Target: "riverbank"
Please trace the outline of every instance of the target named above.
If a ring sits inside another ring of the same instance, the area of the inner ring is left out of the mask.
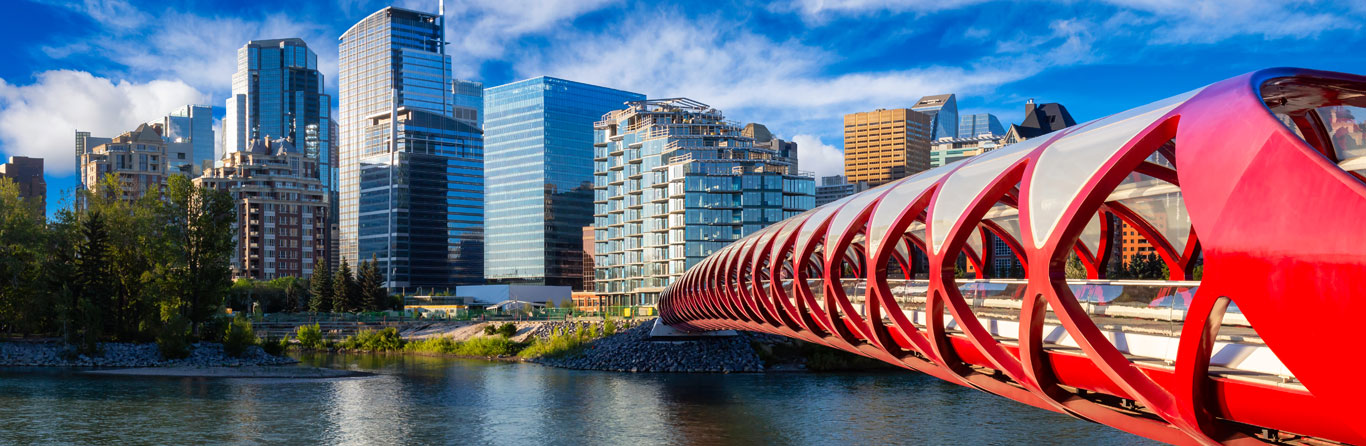
[[[732,373],[866,371],[895,369],[888,364],[833,349],[783,337],[744,332],[731,336],[669,340],[651,339],[650,334],[654,319],[631,321],[617,321],[609,322],[564,322],[470,323],[466,322],[436,323],[401,331],[362,332],[348,338],[325,343],[325,347],[304,350],[344,353],[364,352],[528,362],[559,368],[640,373]]]
[[[93,355],[77,354],[71,346],[55,342],[0,342],[0,366],[57,367],[220,367],[273,366],[294,364],[298,361],[288,357],[269,355],[258,346],[249,346],[239,358],[225,354],[222,344],[201,342],[193,345],[188,356],[182,359],[163,359],[155,343],[136,344],[132,343],[99,343],[99,353]]]

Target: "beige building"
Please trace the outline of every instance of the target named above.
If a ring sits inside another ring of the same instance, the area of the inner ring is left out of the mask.
[[[232,196],[237,213],[235,226],[236,246],[231,263],[234,277],[267,280],[285,276],[310,277],[316,258],[329,259],[328,195],[319,179],[318,161],[284,140],[264,141],[257,139],[246,150],[227,153],[220,163],[194,180],[195,184],[226,191]]]
[[[98,190],[102,178],[109,174],[115,175],[120,185],[119,199],[134,200],[152,192],[158,193],[166,178],[166,143],[153,126],[143,124],[136,129],[113,138],[110,142],[98,145],[80,155],[80,171],[82,183],[95,192],[104,192]]]
[[[930,140],[932,119],[929,115],[904,108],[900,109],[879,109],[874,111],[849,114],[844,116],[844,136],[845,176],[850,183],[865,181],[871,186],[878,186],[930,168]]]

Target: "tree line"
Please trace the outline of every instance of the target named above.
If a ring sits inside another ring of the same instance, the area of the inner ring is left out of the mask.
[[[188,346],[196,339],[221,341],[228,326],[224,307],[246,310],[259,301],[269,311],[355,312],[394,309],[395,301],[384,289],[384,279],[374,260],[363,262],[355,275],[345,262],[334,274],[328,269],[326,259],[319,258],[310,281],[289,277],[264,282],[232,280],[231,259],[235,243],[233,224],[237,219],[234,202],[227,192],[196,186],[185,176],[171,176],[160,190],[136,199],[127,199],[125,187],[111,174],[96,187],[74,193],[78,204],[58,211],[49,222],[36,200],[22,200],[16,183],[0,179],[0,333],[57,336],[84,352],[96,351],[98,342],[157,342],[168,358],[188,353]]]
[[[184,176],[172,176],[160,191],[132,201],[121,196],[127,192],[115,177],[107,176],[95,190],[78,191],[75,197],[81,205],[58,211],[51,222],[46,221],[36,201],[20,199],[15,183],[0,180],[0,329],[7,333],[58,334],[67,342],[89,351],[100,341],[157,342],[173,350],[183,350],[193,338],[213,335],[212,319],[222,308],[224,296],[231,282],[229,261],[234,244],[231,226],[236,218],[232,200],[225,192],[195,186]]]

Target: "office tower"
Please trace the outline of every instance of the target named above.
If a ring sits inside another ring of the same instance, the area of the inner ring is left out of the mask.
[[[815,189],[815,206],[821,206],[838,200],[856,193],[862,192],[871,188],[866,181],[852,182],[848,182],[843,175],[835,175],[833,176],[823,176],[819,185]]]
[[[180,173],[192,178],[198,176],[207,167],[211,167],[214,161],[220,158],[215,150],[212,107],[205,105],[186,105],[166,115],[160,122],[163,136],[167,143],[168,170],[170,174]]]
[[[84,175],[80,174],[82,162],[82,156],[95,147],[112,141],[112,138],[96,137],[91,135],[91,132],[77,130],[75,133],[75,165],[78,170],[77,180],[79,189],[85,189]]]
[[[300,38],[252,40],[238,50],[238,68],[233,75],[232,95],[226,102],[226,113],[222,124],[224,152],[245,150],[257,139],[272,140],[281,138],[302,149],[305,154],[318,160],[320,178],[326,188],[333,188],[331,169],[336,169],[336,161],[330,158],[335,138],[330,129],[331,99],[324,91],[324,78],[317,68],[317,56]]]
[[[932,120],[932,129],[929,140],[935,141],[941,138],[952,138],[957,137],[959,120],[955,94],[945,94],[923,97],[910,109],[930,116]]]
[[[165,182],[167,166],[165,141],[152,125],[142,124],[135,130],[121,134],[108,142],[91,148],[81,155],[80,166],[81,183],[87,188],[97,193],[107,193],[124,200],[135,200],[149,193],[158,193]],[[118,191],[101,190],[100,180],[109,174],[115,174],[120,187]]]
[[[625,109],[611,112],[595,125],[595,286],[598,294],[607,298],[607,305],[656,305],[659,292],[695,263],[731,242],[814,206],[814,178],[791,173],[793,161],[772,149],[756,147],[754,138],[743,135],[741,127],[726,120],[721,111],[686,98],[630,102]]]
[[[844,169],[846,179],[851,182],[865,181],[875,187],[930,168],[930,140],[933,119],[928,115],[908,109],[879,109],[874,111],[844,115]]]
[[[483,135],[478,127],[452,117],[450,59],[445,53],[441,15],[390,7],[375,12],[352,27],[340,37],[340,72],[341,186],[341,255],[351,264],[376,257],[389,289],[420,288],[429,289],[483,283]]]
[[[465,121],[481,129],[484,129],[484,92],[483,83],[456,79],[452,81],[453,117]]]
[[[593,223],[593,165],[594,123],[610,111],[623,108],[626,102],[643,100],[645,95],[548,77],[540,77],[489,88],[485,92],[485,132],[487,161],[485,165],[485,278],[491,283],[533,284],[557,286],[579,286],[585,273],[582,267],[581,228]]]
[[[957,138],[961,139],[977,137],[985,135],[996,137],[1003,136],[1005,133],[1003,126],[995,115],[988,113],[979,113],[975,114],[969,114],[961,116],[958,126]]]
[[[0,179],[7,179],[15,182],[18,187],[19,197],[28,200],[35,200],[40,211],[45,217],[46,201],[46,185],[44,177],[44,158],[38,158],[18,156],[10,156],[8,163],[0,164]]]
[[[229,152],[221,161],[193,181],[196,185],[224,191],[232,197],[237,217],[234,226],[235,248],[230,262],[234,278],[265,280],[288,276],[307,277],[312,275],[315,258],[328,258],[329,236],[327,192],[319,179],[319,162],[282,138],[272,140],[254,140],[246,149]]]

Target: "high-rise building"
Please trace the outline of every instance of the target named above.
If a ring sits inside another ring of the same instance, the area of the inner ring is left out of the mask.
[[[327,193],[320,180],[318,159],[305,154],[283,138],[273,140],[255,140],[246,149],[229,152],[221,161],[193,181],[198,185],[227,192],[233,200],[237,218],[233,226],[236,244],[230,263],[234,277],[267,280],[286,276],[307,277],[312,275],[316,258],[328,259],[329,235]]]
[[[757,123],[748,123],[740,133],[744,136],[753,138],[755,147],[762,150],[769,150],[774,152],[780,157],[790,161],[789,172],[795,176],[799,171],[799,161],[797,155],[797,145],[795,142],[783,140],[773,136],[765,125]]]
[[[843,175],[836,175],[832,176],[823,176],[819,185],[815,189],[815,206],[819,207],[838,200],[845,197],[870,189],[869,184],[865,181],[853,182],[848,182]]]
[[[164,117],[159,123],[162,129],[162,135],[167,143],[168,171],[172,174],[183,174],[191,178],[196,177],[207,167],[212,167],[213,162],[221,157],[216,154],[213,124],[213,113],[211,105],[185,105]]]
[[[676,98],[630,102],[625,109],[611,112],[595,125],[594,151],[595,169],[595,285],[598,295],[606,297],[609,305],[655,305],[661,290],[702,259],[731,242],[814,206],[814,178],[792,172],[793,162],[775,150],[757,147],[737,124],[727,121],[721,111],[690,99]]]
[[[933,119],[929,115],[908,109],[879,109],[874,111],[849,114],[844,116],[844,170],[847,181],[856,182],[863,181],[874,187],[926,170],[930,168],[930,139]]]
[[[932,130],[930,136],[930,141],[935,141],[941,138],[952,138],[958,136],[958,130],[959,120],[955,94],[942,94],[944,95],[924,96],[910,109],[930,116],[932,120]]]
[[[593,272],[595,269],[594,265],[595,245],[595,230],[593,226],[586,226],[582,228],[582,249],[583,255],[582,259],[584,272],[582,284],[580,290],[590,292],[594,290],[594,276]]]
[[[10,156],[8,163],[0,164],[0,179],[7,179],[16,183],[18,187],[19,197],[29,200],[35,200],[40,211],[45,215],[46,203],[46,185],[44,175],[44,159],[19,156]]]
[[[113,138],[109,142],[91,148],[81,155],[80,166],[81,183],[96,193],[113,193],[116,198],[128,200],[135,200],[149,193],[159,193],[167,175],[166,145],[165,141],[152,125],[142,124],[136,129]],[[110,174],[114,174],[119,184],[119,191],[101,191],[100,180]]]
[[[82,156],[95,147],[112,141],[112,138],[97,137],[92,136],[91,132],[77,130],[75,133],[75,164],[78,170],[77,180],[79,189],[85,189],[84,175],[80,174],[82,163]]]
[[[453,115],[456,119],[465,121],[481,129],[484,129],[484,92],[483,83],[456,79],[452,81]]]
[[[445,53],[442,15],[388,7],[374,13],[352,26],[340,38],[339,94],[340,134],[341,255],[351,263],[377,258],[388,288],[440,288],[483,283],[483,138],[479,127],[453,117],[450,59]]]
[[[625,102],[643,100],[645,95],[548,77],[539,77],[485,89],[485,130],[487,161],[485,165],[485,278],[492,283],[535,284],[557,286],[577,286],[583,282],[581,228],[593,224],[593,126],[604,114],[624,107]]]
[[[957,135],[956,137],[960,139],[978,137],[985,135],[989,135],[995,137],[1003,136],[1005,131],[999,120],[994,114],[987,113],[972,114],[962,115],[959,122]]]
[[[233,74],[232,95],[226,102],[226,112],[222,125],[224,152],[230,152],[247,149],[257,140],[284,139],[318,161],[320,180],[327,189],[337,188],[333,181],[337,164],[333,156],[336,138],[330,125],[331,97],[324,93],[324,77],[317,67],[317,56],[303,40],[296,38],[252,40],[238,50],[237,71]]]

